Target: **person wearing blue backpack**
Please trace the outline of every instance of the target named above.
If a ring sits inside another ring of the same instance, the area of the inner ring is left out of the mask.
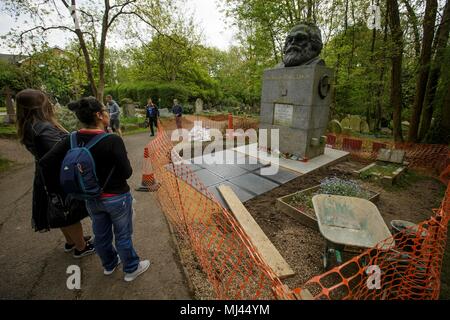
[[[160,115],[157,105],[153,103],[152,99],[150,98],[149,97],[148,102],[146,109],[146,117],[148,120],[151,132],[151,136],[154,136],[154,126],[158,128],[158,119]]]
[[[111,275],[122,261],[125,275],[124,280],[128,282],[135,279],[149,268],[150,262],[146,260],[141,261],[134,248],[132,240],[132,216],[133,212],[132,205],[133,200],[127,180],[132,174],[132,170],[124,143],[121,137],[104,132],[110,121],[108,110],[97,100],[91,96],[69,104],[69,109],[75,112],[76,116],[83,125],[83,129],[73,133],[58,144],[47,154],[41,159],[40,163],[46,173],[56,167],[60,167],[59,184],[67,195],[75,199],[84,199],[92,221],[95,238],[94,247],[101,260],[105,275]],[[113,247],[113,236],[116,240]]]

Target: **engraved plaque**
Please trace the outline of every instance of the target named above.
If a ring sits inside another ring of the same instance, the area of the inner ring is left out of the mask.
[[[281,104],[275,104],[274,113],[274,125],[284,126],[291,127],[292,123],[293,115],[294,108],[293,105]]]

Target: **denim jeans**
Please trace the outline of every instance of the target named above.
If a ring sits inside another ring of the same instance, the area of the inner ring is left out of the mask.
[[[132,240],[132,217],[133,213],[132,204],[133,199],[131,193],[127,193],[110,198],[87,200],[86,206],[91,217],[93,225],[93,230],[95,237],[94,246],[105,270],[110,271],[116,266],[118,261],[117,251],[123,263],[123,271],[126,273],[133,273],[138,267],[140,260],[133,247]],[[115,249],[112,244],[113,240],[113,233],[115,238]]]

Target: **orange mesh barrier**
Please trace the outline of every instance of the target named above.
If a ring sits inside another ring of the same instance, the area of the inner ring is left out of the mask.
[[[147,169],[151,166],[159,186],[157,197],[162,209],[175,229],[182,238],[190,243],[199,263],[206,274],[219,299],[284,299],[291,298],[292,294],[283,285],[270,268],[262,260],[247,236],[233,216],[217,202],[214,197],[200,181],[188,165],[182,162],[181,158],[173,149],[173,145],[168,135],[160,125],[157,136],[148,146],[151,164],[144,165]]]
[[[402,150],[406,152],[405,159],[411,168],[420,169],[424,169],[436,175],[440,174],[447,166],[450,158],[449,151],[449,147],[444,145],[417,144],[407,143],[379,142],[368,139],[354,139],[341,135],[328,135],[328,141],[334,141],[333,148],[350,152],[353,157],[364,159],[373,160],[377,158],[378,151],[383,148]]]
[[[295,295],[299,295],[305,288],[316,299],[352,299],[365,300],[378,299],[383,300],[387,299],[392,300],[438,299],[440,291],[440,277],[444,251],[446,246],[448,225],[450,218],[450,184],[441,207],[431,219],[420,224],[416,227],[411,227],[404,230],[358,256],[322,275],[313,278],[300,288],[294,290]],[[376,285],[376,279],[366,272],[372,266],[376,266],[380,272],[378,285]]]
[[[286,287],[263,260],[251,241],[232,214],[222,207],[214,197],[200,181],[189,165],[173,150],[173,142],[160,124],[158,135],[148,146],[144,153],[143,176],[148,177],[150,185],[157,185],[155,189],[160,206],[171,224],[183,240],[189,243],[218,299],[294,299],[300,297],[311,297],[315,299],[437,299],[440,291],[440,276],[450,214],[450,185],[447,191],[441,207],[433,218],[420,224],[417,228],[406,229],[356,257],[324,274],[313,278],[301,287],[292,291]],[[366,272],[370,266],[377,266],[381,272],[379,287],[373,288],[367,284],[371,278]],[[362,148],[364,153],[368,144],[371,148],[371,143],[362,142]]]

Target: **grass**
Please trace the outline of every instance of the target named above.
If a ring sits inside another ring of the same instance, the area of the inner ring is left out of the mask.
[[[392,164],[383,165],[377,164],[377,165],[361,173],[361,178],[365,179],[370,177],[375,174],[381,174],[381,176],[387,176],[392,177],[394,172],[401,167],[400,165]]]
[[[17,130],[15,126],[16,125],[6,125],[2,123],[0,123],[0,138],[16,138],[17,136]]]
[[[3,172],[8,170],[11,166],[14,163],[11,161],[0,157],[0,173],[4,173]]]

